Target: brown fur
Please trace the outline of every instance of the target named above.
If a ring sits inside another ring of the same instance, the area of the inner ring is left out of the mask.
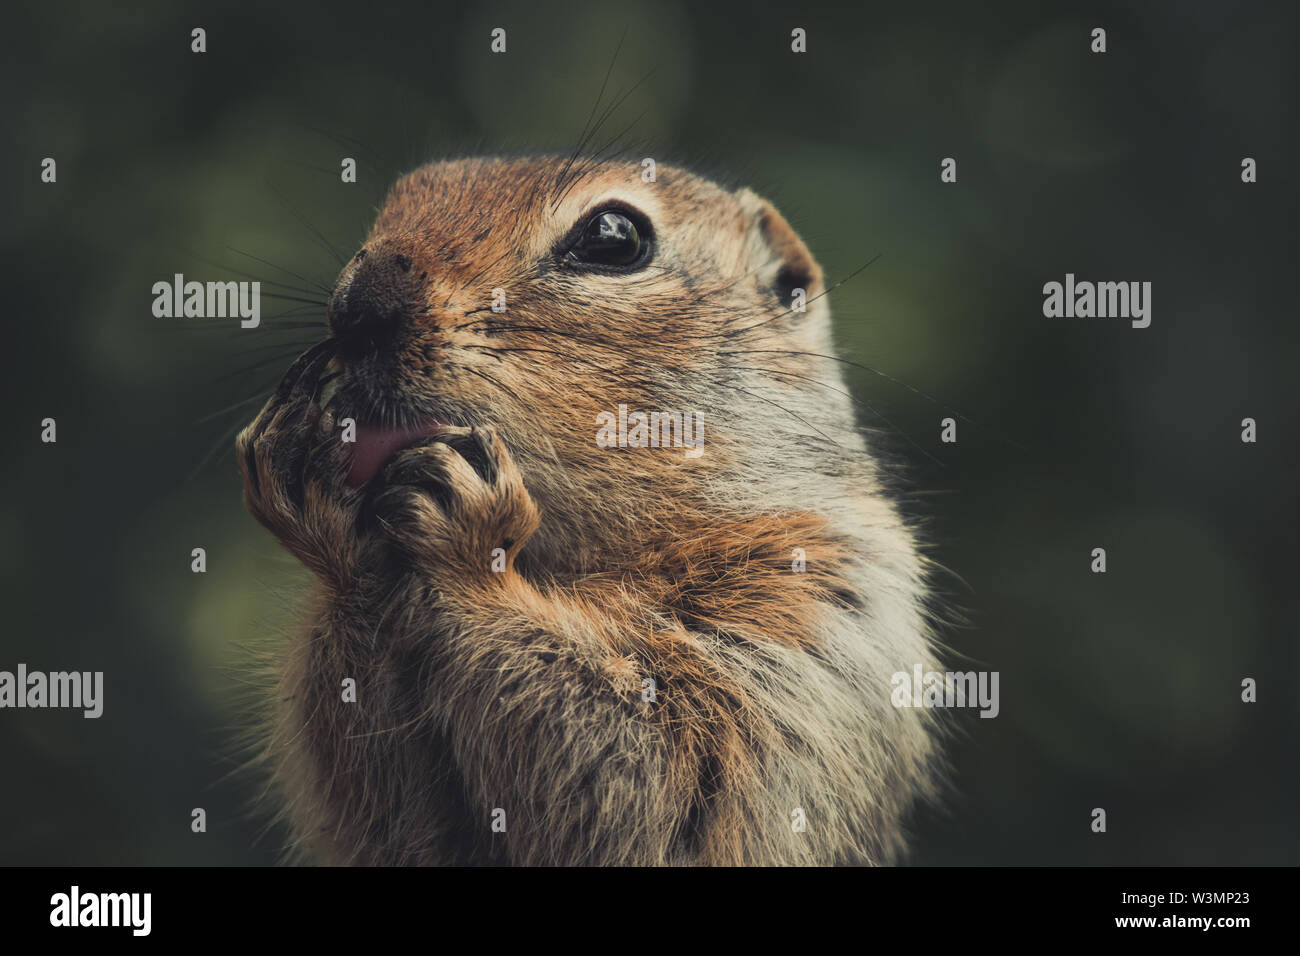
[[[905,846],[904,813],[931,788],[933,733],[925,713],[890,706],[889,675],[931,662],[921,565],[911,534],[885,496],[829,353],[829,320],[821,271],[786,221],[766,201],[660,165],[657,183],[641,183],[635,164],[546,159],[467,159],[424,166],[396,184],[359,256],[341,274],[335,302],[344,301],[364,267],[369,295],[410,317],[394,358],[384,366],[342,363],[327,344],[303,356],[238,443],[249,509],[316,575],[320,590],[281,671],[281,706],[270,751],[298,838],[314,858],[330,863],[723,864],[890,862]],[[627,277],[568,270],[552,251],[574,223],[611,200],[630,203],[654,223],[657,250],[650,268]],[[348,448],[336,438],[343,416],[403,425],[434,415],[463,426],[399,452],[367,491],[344,487]],[[707,446],[699,459],[677,449],[599,449],[595,416],[623,404],[634,410],[701,410]],[[793,313],[779,295],[793,280],[808,292],[808,312]],[[334,397],[321,402],[323,373],[341,375]],[[489,311],[495,288],[507,292],[507,313]],[[357,702],[340,700],[344,677],[357,681]],[[495,547],[507,550],[507,571],[490,568]],[[506,811],[506,833],[490,829],[494,808]],[[806,572],[793,570],[795,548],[806,553]],[[806,832],[790,826],[796,810],[807,815]]]

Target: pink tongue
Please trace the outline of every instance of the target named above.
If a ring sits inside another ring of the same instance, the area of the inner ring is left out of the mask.
[[[347,480],[351,487],[360,487],[371,481],[393,454],[423,438],[432,436],[445,427],[445,422],[429,421],[418,425],[394,428],[357,424],[356,429],[356,440],[353,446],[351,464]]]

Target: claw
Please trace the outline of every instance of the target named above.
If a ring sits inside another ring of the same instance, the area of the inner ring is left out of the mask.
[[[465,432],[449,433],[438,438],[464,458],[474,470],[480,479],[491,486],[496,484],[499,472],[494,444],[495,433],[490,428],[476,427]]]
[[[333,340],[326,339],[303,352],[292,364],[278,385],[272,401],[277,404],[289,400],[291,396],[299,400],[314,398],[315,392],[319,385],[319,372],[334,354],[337,347]]]

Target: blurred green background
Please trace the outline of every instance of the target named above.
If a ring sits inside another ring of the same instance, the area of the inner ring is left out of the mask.
[[[153,318],[151,284],[179,272],[196,279],[297,280],[258,259],[329,286],[338,266],[316,234],[350,255],[394,174],[449,153],[568,148],[576,141],[621,35],[611,93],[647,77],[612,118],[653,155],[753,186],[783,209],[835,281],[879,253],[880,260],[832,295],[841,353],[886,375],[851,370],[849,381],[912,474],[907,511],[924,519],[948,597],[970,621],[943,634],[965,665],[1001,671],[1001,717],[961,720],[949,803],[917,817],[917,864],[1275,864],[1300,862],[1295,700],[1297,407],[1296,210],[1296,7],[1280,4],[613,4],[563,6],[538,1],[482,4],[8,5],[0,61],[6,104],[0,232],[6,310],[5,403],[10,425],[0,518],[6,621],[0,635],[0,668],[104,670],[105,716],[94,722],[72,712],[0,711],[0,863],[226,864],[275,862],[285,834],[251,806],[260,780],[234,770],[253,646],[274,639],[290,616],[305,575],[244,512],[230,438],[308,336],[266,298],[261,330]],[[1153,282],[1153,324],[1043,318],[1041,286],[1064,276]],[[946,408],[964,414],[956,447],[937,440]],[[341,157],[360,160],[360,183],[339,182]],[[1108,29],[1109,53],[1087,52],[1092,27]],[[492,27],[508,29],[507,55],[488,53]],[[788,52],[793,26],[808,29],[809,53]],[[1259,183],[1240,183],[1241,157],[1258,159]],[[1089,551],[1107,548],[1109,573],[1089,573]],[[1258,419],[1259,444],[1241,444],[1239,421]],[[958,184],[940,184],[939,161],[958,159]],[[1109,833],[1089,833],[1089,812],[1107,808]],[[1260,702],[1240,703],[1240,680],[1258,679]],[[57,418],[58,444],[40,443],[39,421]],[[57,158],[57,185],[38,181],[43,157]],[[208,833],[190,833],[191,808],[207,808]],[[194,546],[208,549],[208,573],[190,573]],[[208,53],[189,52],[194,26],[207,29]]]

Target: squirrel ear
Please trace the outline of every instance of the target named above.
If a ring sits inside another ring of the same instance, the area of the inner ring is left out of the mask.
[[[786,308],[792,307],[796,290],[803,289],[805,302],[823,292],[823,273],[806,246],[786,220],[771,203],[745,188],[740,194],[742,204],[750,215],[755,241],[755,260],[750,268],[755,268],[761,282],[771,288],[773,296]]]

